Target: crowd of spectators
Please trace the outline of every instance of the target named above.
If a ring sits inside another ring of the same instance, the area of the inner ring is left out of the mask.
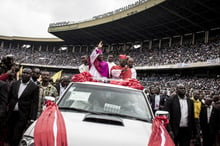
[[[167,91],[167,94],[171,95],[174,90],[175,92],[175,87],[179,84],[181,83],[185,85],[188,92],[189,93],[193,91],[191,90],[201,90],[201,93],[202,91],[204,95],[209,95],[210,93],[214,93],[219,92],[220,88],[220,78],[216,77],[217,78],[199,77],[193,76],[181,76],[178,74],[173,75],[161,74],[154,74],[152,75],[139,77],[139,80],[144,87],[145,85],[145,88],[153,87],[157,86],[160,87],[161,91]]]
[[[148,49],[144,47],[134,48],[133,46],[125,48],[121,46],[114,46],[109,49],[103,48],[104,59],[107,59],[108,54],[113,54],[115,58],[114,57],[114,62],[118,63],[118,54],[125,54],[134,58],[135,62],[135,66],[153,66],[173,64],[182,63],[187,63],[204,62],[215,59],[220,58],[220,40],[216,40],[218,41],[211,42],[207,44],[201,43],[196,43],[195,46],[185,42],[182,46],[174,44],[170,47],[156,48]],[[0,52],[2,56],[10,54],[14,55],[17,61],[21,61],[25,63],[36,64],[50,65],[63,66],[71,66],[78,67],[81,63],[79,58],[83,55],[89,55],[91,52],[91,50],[78,52],[77,50],[73,53],[71,50],[67,51],[58,50],[54,52],[52,51],[46,51],[37,49],[33,49],[29,48],[28,49],[20,48],[0,48]]]
[[[175,145],[179,145],[212,146],[219,146],[219,134],[220,94],[219,90],[220,88],[220,80],[219,76],[213,77],[200,77],[196,75],[192,75],[168,74],[153,74],[151,75],[139,77],[141,82],[145,87],[145,92],[147,95],[154,113],[158,110],[165,110],[169,112],[170,121],[169,125],[167,129],[171,137],[173,138]],[[188,124],[182,126],[182,117],[187,116]],[[182,105],[184,104],[181,100],[185,100],[185,106]],[[184,113],[185,109],[188,111]],[[189,130],[182,130],[186,128]]]
[[[183,46],[177,45],[173,45],[172,47],[160,48],[162,49],[155,48],[150,50],[144,49],[137,51],[136,50],[132,48],[128,51],[127,52],[129,56],[133,56],[135,58],[136,66],[151,66],[164,65],[182,63],[187,63],[204,62],[208,60],[210,60],[215,59],[220,57],[220,41],[215,41],[217,42],[208,43],[210,44],[199,43],[195,45],[187,44],[181,45]]]
[[[10,54],[14,56],[16,61],[25,63],[34,64],[48,65],[65,66],[77,66],[80,62],[80,58],[78,57],[79,53],[70,54],[68,53],[60,52],[62,53],[57,52],[41,51],[33,50],[33,51],[30,49],[19,49],[14,48],[10,49],[0,49],[0,53],[4,56]]]

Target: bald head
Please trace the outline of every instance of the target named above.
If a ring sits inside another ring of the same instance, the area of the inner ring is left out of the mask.
[[[182,84],[178,84],[176,89],[176,93],[181,97],[179,98],[184,98],[185,94],[186,94],[186,90],[184,85]]]
[[[32,79],[35,81],[37,81],[38,77],[39,79],[40,73],[40,69],[38,68],[34,68],[32,74]]]
[[[29,68],[24,68],[22,71],[22,81],[23,83],[27,83],[29,81],[32,74],[32,70]]]
[[[70,81],[70,77],[68,76],[63,76],[61,80],[61,83],[62,87],[66,87],[65,88],[69,85]]]
[[[129,57],[128,60],[127,64],[129,68],[133,68],[134,60],[133,58]]]

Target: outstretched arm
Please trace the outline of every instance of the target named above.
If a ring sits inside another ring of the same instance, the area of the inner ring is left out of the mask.
[[[101,49],[103,45],[101,40],[98,45],[92,52],[90,56],[90,63],[93,64],[95,60],[98,56],[101,52],[102,54]]]

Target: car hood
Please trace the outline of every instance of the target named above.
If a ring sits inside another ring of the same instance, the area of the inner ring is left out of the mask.
[[[108,124],[102,123],[98,123],[95,121],[84,121],[86,114],[84,113],[66,112],[62,112],[64,119],[66,127],[68,145],[79,146],[114,146],[146,146],[148,143],[151,134],[152,124],[150,123],[145,122],[137,120],[126,119],[122,118],[121,120],[123,124],[123,125]],[[24,135],[26,135],[33,136],[34,130],[34,123],[25,133]]]

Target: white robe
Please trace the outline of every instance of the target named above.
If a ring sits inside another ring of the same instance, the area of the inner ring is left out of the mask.
[[[99,55],[99,53],[95,52],[99,49],[96,47],[92,52],[90,56],[90,60],[91,66],[89,71],[90,73],[93,77],[98,77],[96,78],[102,77],[95,67],[94,64],[94,62]]]

